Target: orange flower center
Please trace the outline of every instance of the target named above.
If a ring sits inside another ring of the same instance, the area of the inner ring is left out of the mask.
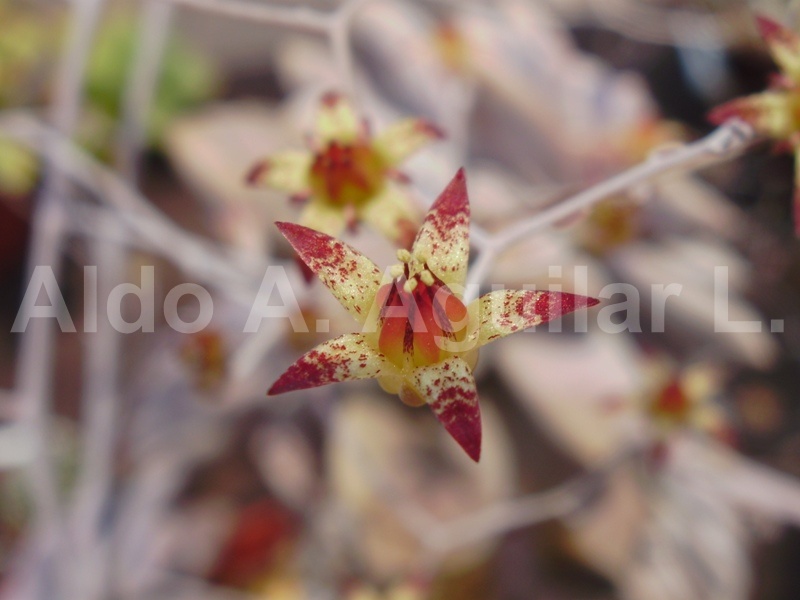
[[[671,421],[681,423],[687,420],[692,408],[691,402],[681,387],[677,382],[671,382],[664,388],[656,398],[652,408],[653,413],[657,416]]]
[[[377,194],[383,186],[384,181],[385,165],[380,155],[368,144],[361,142],[344,144],[334,140],[330,142],[326,148],[316,154],[311,168],[310,181],[314,195],[323,199],[336,206],[361,205]]]
[[[423,277],[416,275],[409,279],[404,275],[383,286],[377,294],[380,305],[378,348],[393,364],[402,369],[431,365],[441,361],[453,354],[446,349],[448,341],[460,342],[465,339],[467,328],[467,309],[460,299],[456,297],[446,285],[426,271]]]

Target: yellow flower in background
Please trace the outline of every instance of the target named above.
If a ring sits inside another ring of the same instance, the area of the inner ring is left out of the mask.
[[[286,151],[270,156],[254,165],[248,173],[247,182],[253,186],[266,187],[289,193],[295,198],[307,202],[300,219],[301,224],[333,236],[339,235],[346,227],[354,228],[361,222],[366,222],[401,247],[409,247],[421,219],[402,187],[405,177],[397,170],[400,163],[426,144],[443,137],[439,129],[423,119],[411,118],[401,120],[378,135],[372,136],[365,122],[360,119],[346,100],[334,92],[322,97],[318,112],[315,132],[310,141],[310,151]]]
[[[679,430],[689,430],[706,434],[726,442],[732,441],[732,430],[728,418],[716,397],[719,393],[722,383],[721,376],[717,369],[703,363],[672,371],[664,365],[654,368],[652,374],[657,383],[645,399],[644,410],[655,426],[657,435],[663,438]]]
[[[760,135],[770,137],[788,145],[789,149],[795,153],[794,223],[796,234],[800,235],[800,149],[800,35],[762,15],[757,20],[758,28],[780,72],[773,80],[769,90],[761,93],[735,99],[713,109],[709,115],[709,120],[718,125],[732,118],[739,118],[750,124]]]

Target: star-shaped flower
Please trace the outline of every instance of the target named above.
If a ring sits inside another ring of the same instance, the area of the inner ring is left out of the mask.
[[[402,186],[406,179],[397,169],[402,162],[424,145],[443,136],[439,129],[427,121],[416,118],[401,120],[378,135],[373,137],[345,99],[333,92],[322,97],[317,119],[315,135],[310,138],[310,151],[289,151],[276,154],[259,162],[251,168],[246,180],[250,185],[268,187],[290,193],[296,199],[308,202],[300,218],[302,224],[334,236],[339,235],[346,226],[353,228],[360,222],[365,221],[401,247],[408,247],[419,224],[419,217]]]
[[[430,209],[409,250],[397,250],[400,263],[388,269],[386,275],[366,257],[348,245],[325,234],[292,223],[276,224],[302,259],[364,328],[361,333],[347,334],[321,344],[297,360],[269,389],[271,395],[349,380],[376,378],[385,391],[398,394],[404,403],[414,406],[429,405],[437,418],[473,460],[479,461],[481,444],[481,420],[475,381],[472,374],[480,347],[492,341],[575,310],[599,303],[595,299],[566,293],[510,290],[493,291],[465,306],[461,299],[468,265],[470,212],[464,173],[461,169]]]
[[[763,16],[758,16],[757,21],[758,27],[780,72],[773,79],[770,88],[765,92],[735,99],[715,108],[709,115],[709,120],[718,125],[731,118],[739,118],[750,124],[759,134],[778,140],[795,153],[795,176],[794,209],[795,232],[800,235],[800,149],[800,36],[793,31]]]

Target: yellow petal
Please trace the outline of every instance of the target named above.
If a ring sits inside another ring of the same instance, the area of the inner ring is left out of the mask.
[[[284,372],[268,391],[268,395],[275,395],[291,391],[313,388],[337,382],[375,378],[382,372],[386,360],[369,344],[364,335],[355,333],[344,335],[321,344],[300,358]]]
[[[761,35],[767,44],[771,55],[782,72],[793,80],[796,84],[800,84],[800,37],[795,32],[764,16],[757,16],[757,24]]]
[[[452,357],[444,361],[430,366],[415,369],[412,376],[412,384],[416,393],[422,398],[426,400],[437,418],[451,435],[475,462],[479,461],[481,448],[481,419],[475,382],[470,369],[466,362],[457,357]]]
[[[470,321],[476,324],[475,329],[470,334],[466,347],[473,347],[477,348],[495,340],[551,320],[579,309],[596,305],[600,301],[593,298],[558,292],[543,292],[519,290],[501,290],[491,292],[472,302],[468,308],[470,312]]]
[[[369,224],[400,247],[409,248],[419,227],[420,221],[420,216],[413,206],[410,198],[400,189],[390,183],[385,186],[380,195],[365,204],[361,209],[361,219]]]
[[[469,228],[470,212],[464,170],[460,169],[452,180],[431,207],[418,233],[413,245],[412,254],[427,263],[428,269],[455,292],[460,295],[465,280],[469,255]]]
[[[340,207],[333,206],[325,202],[312,198],[303,211],[300,218],[300,223],[305,226],[324,233],[331,236],[337,236],[344,230],[346,223],[345,211]]]
[[[321,100],[317,116],[316,135],[320,142],[326,143],[332,140],[343,142],[355,141],[361,131],[361,122],[348,101],[338,93],[329,92]]]
[[[297,224],[277,222],[277,227],[290,243],[303,261],[321,280],[338,300],[358,322],[363,324],[372,310],[376,295],[381,284],[382,273],[372,261],[350,246],[328,235]]]
[[[388,165],[396,166],[422,147],[431,142],[443,138],[444,134],[439,128],[424,119],[414,118],[408,118],[394,124],[375,137],[374,144],[377,151],[381,154]]]
[[[298,151],[288,151],[275,154],[257,163],[251,168],[246,177],[247,184],[256,187],[267,187],[294,194],[308,190],[310,185],[309,180],[309,174],[313,158],[310,153]]]
[[[800,127],[797,117],[800,106],[800,95],[793,91],[766,92],[736,99],[726,103],[712,110],[708,119],[715,124],[721,124],[728,119],[736,117],[748,122],[762,135],[784,140],[797,132]]]

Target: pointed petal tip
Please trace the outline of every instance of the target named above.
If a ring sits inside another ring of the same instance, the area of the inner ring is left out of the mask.
[[[295,387],[292,386],[286,377],[287,373],[285,372],[276,380],[268,390],[266,394],[268,396],[274,396],[282,394],[287,392],[294,391]]]
[[[322,343],[306,353],[289,366],[268,390],[267,395],[271,396],[293,391],[310,389],[340,382],[374,378],[381,374],[384,360],[382,355],[373,349],[362,334],[346,334]]]
[[[363,324],[368,315],[383,277],[383,272],[368,258],[351,246],[325,233],[292,222],[276,222],[276,226],[311,272],[316,275],[356,320]]]
[[[313,235],[327,235],[297,223],[276,221],[275,224],[281,233],[294,246],[294,241]]]
[[[599,304],[600,304],[601,300],[597,298],[591,297],[584,297],[586,301],[585,306],[585,307],[590,308]]]
[[[291,375],[295,374],[288,371],[276,380],[267,392],[266,396],[270,397],[284,394],[289,392],[312,388],[313,387],[319,387],[319,385],[304,385],[304,379]]]
[[[280,232],[295,250],[297,252],[296,261],[301,271],[304,280],[308,283],[312,281],[315,274],[306,261],[306,253],[314,244],[315,239],[330,237],[325,234],[299,224],[290,222],[282,222],[278,221],[274,223]]]
[[[476,427],[473,423],[468,423],[464,430],[456,437],[455,433],[452,429],[449,432],[453,438],[473,461],[477,463],[480,461],[482,446],[482,428],[479,420]]]
[[[482,446],[480,438],[477,441],[477,442],[466,445],[462,443],[462,447],[470,458],[476,463],[480,463],[481,452]]]
[[[431,209],[444,210],[450,213],[465,210],[469,214],[469,203],[466,182],[466,175],[464,167],[461,167],[456,173],[437,199]]]
[[[280,232],[287,240],[291,242],[293,237],[299,234],[298,228],[303,227],[294,223],[277,221],[274,223]]]
[[[781,33],[784,29],[784,27],[773,19],[762,14],[758,14],[755,16],[757,27],[762,38],[768,41]]]
[[[419,396],[426,399],[430,409],[449,434],[476,463],[480,459],[482,435],[481,414],[474,378],[469,364],[459,357],[452,357],[442,362],[415,369],[413,373],[413,386]]]
[[[565,292],[550,292],[544,294],[539,298],[537,310],[548,316],[548,319],[568,314],[583,309],[595,306],[601,302],[601,300],[593,297],[578,295]]]
[[[430,259],[427,267],[446,284],[463,285],[466,275],[469,252],[469,236],[470,208],[464,169],[462,167],[455,175],[431,206],[418,232],[413,244],[414,250],[426,253]]]
[[[482,429],[479,409],[476,404],[474,408],[462,407],[463,412],[446,410],[443,414],[443,407],[439,402],[429,403],[434,413],[443,425],[448,433],[473,461],[477,463],[480,459],[482,446]]]

